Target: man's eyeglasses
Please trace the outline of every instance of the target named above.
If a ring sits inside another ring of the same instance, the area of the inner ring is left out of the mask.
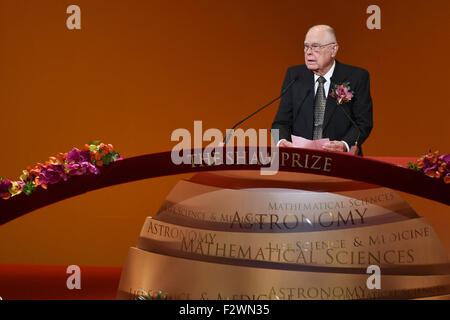
[[[314,52],[318,52],[323,48],[329,45],[337,43],[335,42],[331,42],[333,43],[323,44],[325,45],[315,44],[310,45],[308,44],[304,44],[304,52],[307,52],[309,48],[310,49]]]

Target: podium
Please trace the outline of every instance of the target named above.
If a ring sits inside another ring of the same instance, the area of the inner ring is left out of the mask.
[[[262,176],[256,171],[220,171],[200,173],[187,180],[180,181],[172,190],[156,215],[145,219],[136,247],[131,247],[122,273],[117,299],[133,299],[145,292],[163,292],[168,299],[235,299],[251,300],[284,299],[288,300],[369,299],[397,299],[438,298],[450,294],[450,266],[446,252],[432,227],[425,218],[421,217],[394,191],[388,188],[357,181],[318,175],[281,172],[274,176]],[[378,289],[372,281],[374,267],[380,272]]]

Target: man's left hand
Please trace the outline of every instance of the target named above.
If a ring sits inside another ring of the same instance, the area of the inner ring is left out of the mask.
[[[327,151],[339,152],[343,152],[347,151],[345,144],[341,141],[330,141],[323,146],[323,149]]]

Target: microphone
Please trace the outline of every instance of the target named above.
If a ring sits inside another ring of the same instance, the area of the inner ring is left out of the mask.
[[[361,135],[361,131],[359,127],[356,123],[345,110],[341,104],[338,104],[345,115],[356,129],[358,130],[358,135],[353,147],[350,148],[349,153],[356,155],[359,153],[358,146],[358,141]]]
[[[223,144],[225,145],[229,140],[230,139],[234,129],[239,125],[253,116],[273,103],[278,100],[285,94],[286,94],[289,89],[292,85],[292,84],[298,80],[298,76],[297,76],[292,80],[291,80],[287,86],[283,89],[279,97],[276,98],[271,101],[267,104],[263,106],[248,116],[236,123],[228,132],[224,140]]]

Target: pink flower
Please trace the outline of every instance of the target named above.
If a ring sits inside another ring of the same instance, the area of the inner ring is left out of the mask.
[[[83,161],[83,162],[71,164],[67,164],[65,169],[68,169],[68,174],[72,176],[76,175],[99,174],[100,172],[98,168],[92,164],[86,161]]]
[[[80,163],[75,163],[73,164],[68,164],[64,167],[67,169],[68,169],[68,174],[72,176],[78,175],[82,175],[86,174],[86,167],[81,165]]]
[[[3,194],[8,192],[8,190],[12,185],[11,181],[5,180],[0,180],[0,194]]]
[[[41,172],[39,175],[39,182],[42,184],[53,184],[57,183],[62,180],[67,181],[68,178],[63,169],[62,165],[54,164],[50,165],[42,168]]]
[[[73,148],[68,154],[66,159],[68,163],[74,162],[78,162],[89,161],[90,157],[90,152],[88,151],[81,151],[76,148]]]
[[[447,166],[450,166],[450,154],[443,154],[445,155],[441,155],[438,159],[444,162],[444,164],[445,162]]]
[[[346,98],[349,102],[353,97],[353,93],[349,92],[348,93],[347,91],[345,99]]]
[[[350,86],[349,88],[348,83],[345,83],[335,87],[334,91],[332,91],[330,95],[334,98],[336,98],[338,104],[342,104],[342,103],[350,101],[353,97],[354,96],[352,92],[350,90]]]
[[[342,85],[341,85],[337,88],[336,92],[338,97],[343,97],[341,96],[345,95],[345,87]]]

